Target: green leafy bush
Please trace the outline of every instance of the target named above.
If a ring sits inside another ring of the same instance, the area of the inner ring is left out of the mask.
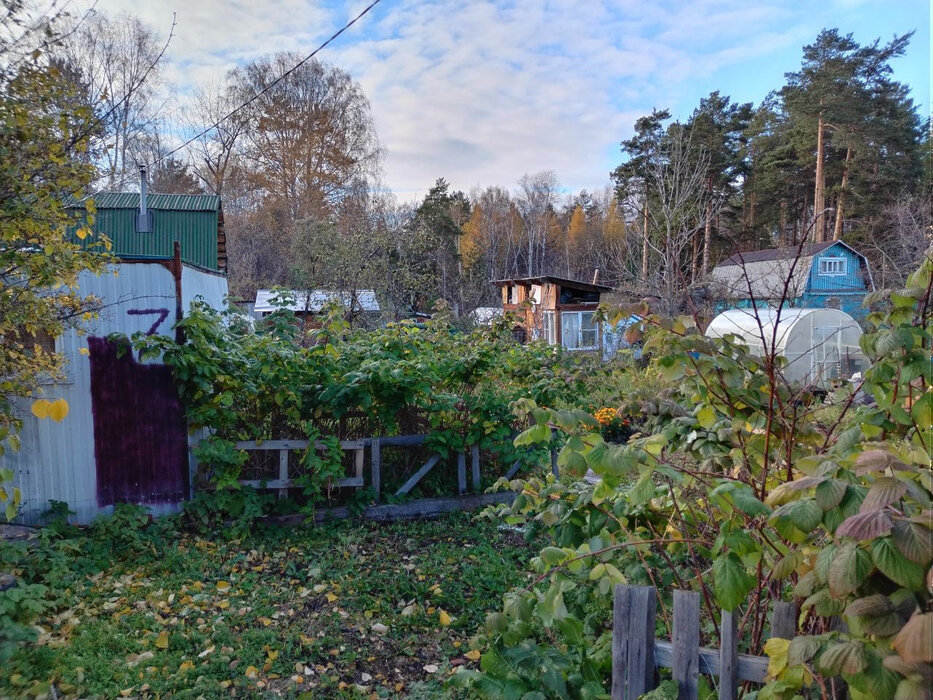
[[[551,539],[533,563],[538,576],[530,585],[506,595],[502,611],[491,614],[473,646],[484,650],[481,671],[460,674],[453,680],[481,698],[537,692],[545,697],[593,697],[608,689],[610,630],[608,609],[613,583],[655,584],[660,594],[660,634],[670,634],[670,588],[700,590],[704,608],[703,635],[711,646],[718,645],[718,608],[739,611],[744,652],[770,655],[770,676],[758,697],[828,696],[836,676],[843,677],[853,698],[915,698],[933,679],[931,576],[933,512],[933,361],[932,259],[929,255],[904,290],[869,299],[886,305],[869,317],[874,328],[861,342],[872,363],[861,386],[836,393],[832,423],[822,422],[828,413],[782,377],[783,357],[753,355],[734,338],[709,339],[692,330],[694,319],[662,319],[639,309],[647,327],[646,348],[670,390],[638,399],[649,430],[625,444],[611,444],[571,414],[525,402],[518,407],[533,424],[515,442],[548,442],[553,428],[566,436],[559,460],[563,475],[578,478],[591,469],[600,481],[534,479],[508,484],[520,493],[511,506],[501,506],[496,515]],[[780,598],[800,603],[799,634],[794,640],[766,640],[771,603]],[[858,406],[856,389],[866,391],[875,402]],[[567,692],[542,674],[561,674]]]

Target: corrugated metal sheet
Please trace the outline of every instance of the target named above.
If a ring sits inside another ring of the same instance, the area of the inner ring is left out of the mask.
[[[218,228],[220,212],[220,198],[210,195],[151,195],[148,199],[153,221],[152,232],[141,233],[136,230],[136,218],[140,194],[128,193],[105,193],[94,198],[98,208],[92,228],[94,235],[81,240],[75,235],[76,227],[70,228],[68,234],[71,240],[86,249],[100,249],[98,234],[103,233],[112,241],[112,254],[126,258],[171,258],[174,253],[174,242],[180,242],[182,261],[214,270],[218,270]]]
[[[219,211],[221,204],[220,196],[212,195],[149,194],[147,196],[147,208],[161,210],[165,209],[179,211]],[[96,193],[91,199],[98,211],[104,209],[138,209],[140,202],[140,193],[112,192]],[[73,208],[85,209],[85,200],[75,200],[67,204]]]
[[[156,326],[155,332],[169,334],[174,321],[175,299],[175,283],[173,275],[165,265],[154,263],[124,263],[114,265],[100,277],[85,272],[79,277],[78,288],[81,294],[98,296],[105,304],[98,319],[88,324],[82,336],[72,329],[57,340],[57,348],[65,357],[67,377],[66,382],[45,386],[44,398],[63,398],[69,403],[69,415],[61,422],[35,419],[30,413],[28,402],[22,402],[19,413],[24,416],[20,450],[0,455],[0,465],[13,469],[15,483],[23,492],[23,522],[36,523],[51,500],[65,501],[77,515],[78,522],[87,522],[100,513],[109,510],[98,505],[90,372],[90,360],[86,353],[88,336],[103,337],[116,332],[128,334],[150,331],[160,316],[153,310],[170,309],[169,315]],[[226,296],[226,277],[185,267],[182,276],[182,302],[200,295],[211,303]],[[172,510],[171,503],[152,507],[155,513]]]
[[[336,303],[356,311],[373,312],[378,312],[380,307],[374,290],[357,290],[353,293],[319,289],[306,291],[288,290],[290,291],[259,289],[253,308],[253,314],[269,313],[281,307],[272,303],[273,299],[286,295],[291,296],[291,301],[283,307],[297,313],[306,312],[319,313],[326,304]]]

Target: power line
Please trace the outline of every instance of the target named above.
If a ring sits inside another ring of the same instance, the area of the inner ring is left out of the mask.
[[[374,0],[355,17],[313,51],[292,67],[281,75],[260,91],[209,126],[177,147],[163,154],[147,165],[147,168],[160,162],[173,155],[216,128],[222,123],[242,110],[250,104],[269,91],[303,65],[313,58],[322,50],[352,26],[382,0]]]

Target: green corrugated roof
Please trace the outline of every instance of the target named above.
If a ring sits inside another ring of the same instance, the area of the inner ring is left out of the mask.
[[[99,240],[98,234],[104,234],[112,241],[112,254],[122,258],[172,258],[175,241],[180,242],[182,260],[212,270],[221,269],[226,261],[224,247],[218,239],[220,219],[220,198],[214,195],[148,195],[147,205],[152,215],[152,231],[142,233],[137,231],[136,224],[140,195],[136,193],[101,193],[93,196],[97,211],[91,228],[95,235],[86,237],[83,241],[77,238],[75,225],[69,228],[68,235],[70,240],[84,248],[96,245]],[[85,209],[84,201],[72,200],[67,205],[73,209]]]
[[[217,211],[220,207],[220,197],[213,195],[150,194],[147,197],[147,208],[155,210],[191,211]],[[138,209],[140,204],[140,193],[102,192],[93,195],[92,199],[97,209]],[[84,200],[69,202],[69,206],[73,208],[84,208]]]

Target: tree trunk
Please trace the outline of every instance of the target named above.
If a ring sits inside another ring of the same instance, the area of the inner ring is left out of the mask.
[[[840,240],[842,233],[844,214],[844,197],[849,178],[849,172],[852,155],[852,148],[848,146],[843,169],[840,190],[837,198],[836,207],[836,213],[833,238],[836,241]]]
[[[709,178],[707,183],[708,189],[708,199],[706,205],[706,218],[704,230],[704,236],[702,256],[702,263],[701,274],[705,277],[709,270],[712,229],[712,178]]]
[[[648,275],[649,241],[649,227],[648,208],[647,195],[646,197],[643,210],[643,231],[642,254],[642,280],[647,285]]]
[[[823,136],[824,126],[822,111],[818,118],[817,148],[816,159],[814,197],[813,207],[814,215],[812,240],[817,243],[825,240],[825,193],[824,152],[825,148]]]
[[[780,223],[781,239],[785,246],[794,245],[795,241],[790,239],[788,235],[787,208],[787,203],[786,198],[782,198],[780,205]]]

